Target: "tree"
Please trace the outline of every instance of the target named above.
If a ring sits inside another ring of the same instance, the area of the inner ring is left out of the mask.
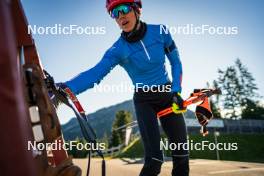
[[[112,133],[111,141],[110,146],[111,147],[115,147],[121,144],[122,142],[119,134],[118,131],[114,130]]]
[[[218,83],[222,91],[223,103],[223,107],[225,110],[225,117],[228,118],[236,119],[238,118],[241,111],[240,108],[240,100],[241,86],[239,83],[239,81],[235,67],[231,66],[224,71],[223,71],[219,69],[218,72],[219,74]]]
[[[210,105],[212,113],[214,118],[221,118],[221,114],[219,109],[216,104],[212,99],[208,100],[210,101]]]
[[[264,119],[264,107],[255,102],[250,100],[251,99],[248,99],[246,108],[242,111],[242,118],[247,119]]]
[[[215,81],[217,85],[222,89],[222,95],[219,102],[221,109],[224,109],[224,113],[226,118],[230,118],[235,119],[241,118],[241,117],[245,118],[245,114],[249,114],[253,106],[257,109],[257,103],[259,96],[256,92],[258,89],[253,76],[248,70],[246,66],[242,64],[241,59],[236,59],[234,66],[230,66],[225,70],[218,70],[219,76],[217,81]],[[244,115],[242,116],[242,112]],[[261,111],[256,111],[259,112]]]
[[[258,98],[259,97],[257,93],[255,92],[258,90],[257,86],[255,82],[255,80],[252,75],[248,70],[242,63],[240,59],[237,59],[235,62],[235,64],[240,74],[239,73],[239,77],[241,89],[240,91],[243,91],[240,96],[240,103],[242,107],[243,108],[247,108],[248,105],[252,105],[253,101],[254,103],[254,98]]]
[[[120,127],[124,126],[129,123],[132,122],[132,116],[130,112],[121,110],[116,113],[116,117],[112,126],[112,134],[111,143],[111,147],[117,146],[125,142],[125,131],[121,129],[117,130],[114,129],[118,129]]]

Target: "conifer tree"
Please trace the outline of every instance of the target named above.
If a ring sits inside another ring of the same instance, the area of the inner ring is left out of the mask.
[[[219,75],[218,80],[214,83],[222,89],[222,94],[220,99],[218,99],[218,103],[222,109],[224,109],[225,118],[237,119],[242,117],[246,119],[245,114],[249,115],[250,112],[252,112],[252,108],[256,110],[258,106],[257,104],[259,96],[256,92],[258,89],[253,76],[248,70],[246,66],[242,64],[241,59],[236,59],[234,66],[230,66],[225,70],[218,70]],[[256,112],[261,112],[260,110]]]
[[[116,113],[116,117],[113,124],[112,128],[115,129],[116,129],[125,125],[131,122],[132,122],[132,116],[130,112],[125,111],[121,110]],[[112,135],[111,146],[117,146],[125,142],[125,130],[119,129],[121,130],[113,130]]]

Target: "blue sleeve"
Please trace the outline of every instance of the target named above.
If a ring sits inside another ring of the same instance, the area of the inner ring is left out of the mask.
[[[172,79],[172,92],[179,92],[181,93],[182,71],[182,66],[179,55],[178,50],[171,36],[171,35],[167,29],[167,34],[164,29],[164,31],[162,31],[162,34],[164,38],[164,48],[170,48],[170,51],[168,52],[166,52],[166,56],[167,56],[169,60],[171,65]]]
[[[78,75],[65,83],[76,95],[81,93],[90,88],[93,88],[95,84],[99,84],[102,79],[117,65],[120,63],[119,58],[116,53],[116,48],[113,46],[106,52],[100,62],[95,65],[94,67],[83,72]]]

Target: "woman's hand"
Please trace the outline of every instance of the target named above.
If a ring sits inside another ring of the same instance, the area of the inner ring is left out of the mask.
[[[176,112],[176,114],[185,113],[187,111],[186,107],[183,106],[184,102],[184,101],[181,96],[179,92],[175,92],[173,97],[173,101],[172,108],[175,114]]]

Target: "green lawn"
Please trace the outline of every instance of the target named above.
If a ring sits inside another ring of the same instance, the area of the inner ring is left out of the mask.
[[[222,160],[243,161],[248,162],[260,162],[264,163],[264,134],[234,134],[226,135],[228,134],[218,136],[218,143],[237,143],[237,151],[229,151],[225,150],[219,151],[221,161]],[[127,147],[123,151],[118,157],[128,157],[132,158],[139,157],[143,157],[143,149],[141,141],[138,138],[133,145]],[[204,150],[190,150],[190,158],[211,159],[216,159],[216,150],[211,151],[207,148]],[[209,143],[214,143],[214,136],[210,135],[203,137],[200,135],[192,135],[188,137],[190,141],[193,141],[193,143],[196,143],[204,141],[209,141]],[[165,156],[170,156],[169,151],[165,152]]]

